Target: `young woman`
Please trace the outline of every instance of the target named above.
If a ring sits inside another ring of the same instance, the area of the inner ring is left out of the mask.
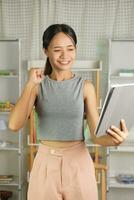
[[[121,130],[113,125],[108,131],[107,135],[96,138],[94,131],[99,117],[97,111],[95,90],[91,82],[75,75],[71,70],[71,68],[75,60],[77,39],[74,31],[70,26],[63,24],[55,24],[48,27],[43,34],[43,48],[44,52],[47,56],[45,71],[41,69],[33,69],[30,71],[30,75],[23,92],[10,115],[9,124],[9,129],[16,131],[23,127],[34,105],[39,117],[40,139],[41,142],[36,156],[30,176],[30,180],[28,192],[28,200],[90,200],[97,200],[98,196],[93,163],[84,142],[83,125],[84,105],[86,110],[87,121],[90,129],[92,138],[95,143],[106,146],[118,145],[124,141],[128,133],[124,120],[121,121]]]

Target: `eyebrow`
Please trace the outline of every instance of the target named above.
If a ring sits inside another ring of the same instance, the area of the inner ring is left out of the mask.
[[[61,46],[55,46],[52,48],[60,48],[65,46],[63,45],[59,45]],[[74,45],[70,44],[72,45],[67,45],[67,47],[74,47]]]

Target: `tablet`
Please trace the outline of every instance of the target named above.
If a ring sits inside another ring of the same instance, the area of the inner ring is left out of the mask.
[[[112,125],[117,126],[119,129],[120,127],[120,120],[123,119],[125,120],[128,130],[129,131],[134,125],[134,83],[130,84],[126,84],[112,85],[106,96],[102,109],[100,115],[98,123],[96,128],[95,133],[97,137],[100,136],[107,134],[106,130]]]

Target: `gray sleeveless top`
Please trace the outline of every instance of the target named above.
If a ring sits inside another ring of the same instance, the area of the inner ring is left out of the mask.
[[[42,140],[59,140],[57,141],[83,140],[84,138],[84,109],[83,90],[83,86],[84,80],[80,77],[75,75],[72,79],[61,81],[52,80],[49,76],[46,75],[44,80],[40,83],[39,92],[35,102],[35,108],[37,112],[39,120],[39,139]]]

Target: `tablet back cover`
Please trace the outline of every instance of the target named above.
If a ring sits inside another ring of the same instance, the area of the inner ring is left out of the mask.
[[[107,134],[106,131],[111,125],[116,125],[114,126],[120,127],[120,121],[121,119],[125,119],[125,120],[128,130],[130,130],[134,124],[134,84],[127,84],[129,85],[123,84],[125,85],[113,85],[107,95],[102,109],[97,127],[95,133],[98,135],[96,136],[101,136],[105,134]]]

